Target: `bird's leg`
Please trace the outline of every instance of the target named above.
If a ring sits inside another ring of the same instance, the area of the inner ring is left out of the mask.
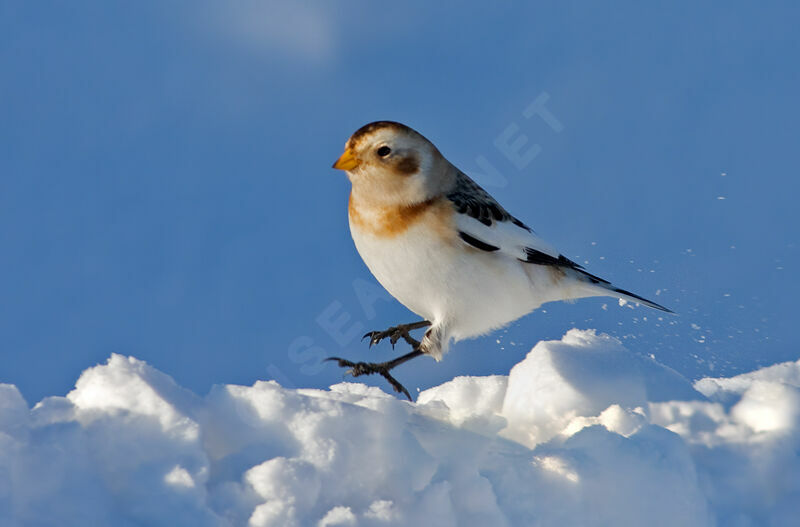
[[[413,351],[389,361],[381,363],[355,362],[337,357],[328,357],[325,361],[336,361],[340,367],[346,367],[351,368],[346,372],[356,377],[363,375],[379,374],[388,381],[396,392],[402,393],[411,401],[413,401],[407,389],[392,376],[389,372],[394,368],[416,357],[425,353],[415,348]]]
[[[389,336],[392,347],[402,338],[415,349],[419,348],[420,342],[410,336],[409,332],[413,330],[423,328],[431,325],[431,322],[423,320],[422,321],[406,324],[401,324],[382,331],[372,331],[365,334],[362,338],[362,340],[369,337],[369,346],[371,347]]]

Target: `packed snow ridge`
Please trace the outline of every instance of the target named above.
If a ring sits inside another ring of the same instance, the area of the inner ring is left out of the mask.
[[[249,386],[217,386],[203,398],[180,387],[169,377],[135,358],[113,355],[106,364],[87,369],[67,397],[50,397],[30,409],[14,385],[0,385],[0,526],[104,525],[271,526],[589,526],[796,525],[800,506],[800,362],[780,364],[728,379],[702,379],[693,385],[672,370],[626,350],[616,339],[590,331],[570,330],[561,341],[540,342],[507,376],[461,377],[421,393],[414,404],[357,383],[342,383],[325,390],[283,388],[270,380]]]

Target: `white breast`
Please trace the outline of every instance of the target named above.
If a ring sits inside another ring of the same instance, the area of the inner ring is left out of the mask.
[[[445,329],[446,334],[458,340],[485,333],[510,322],[540,306],[538,288],[532,284],[529,266],[513,259],[478,250],[466,245],[454,234],[451,239],[446,239],[424,222],[418,222],[402,233],[392,237],[380,237],[363,231],[351,222],[351,233],[358,251],[372,273],[388,292],[413,312]],[[543,274],[542,279],[550,282],[553,278]]]

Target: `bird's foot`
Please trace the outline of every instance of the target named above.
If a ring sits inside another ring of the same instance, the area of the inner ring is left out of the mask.
[[[355,377],[363,375],[379,374],[387,380],[391,385],[395,392],[402,393],[407,397],[409,401],[413,401],[407,389],[389,373],[390,369],[389,362],[381,363],[355,362],[337,357],[330,357],[325,360],[336,361],[340,367],[345,367],[350,368],[345,372]]]
[[[398,325],[382,331],[372,331],[365,334],[361,340],[369,338],[369,348],[388,337],[393,349],[398,341],[402,338],[415,349],[419,348],[420,342],[412,337],[409,332],[413,330],[423,328],[431,325],[430,321],[420,321],[418,322]]]
[[[346,373],[356,377],[363,375],[379,374],[387,380],[392,386],[395,392],[402,393],[411,401],[413,401],[407,389],[389,373],[393,368],[425,353],[415,348],[413,351],[389,361],[381,363],[359,362],[353,362],[349,360],[337,357],[328,357],[325,361],[336,361],[339,366],[349,368]]]

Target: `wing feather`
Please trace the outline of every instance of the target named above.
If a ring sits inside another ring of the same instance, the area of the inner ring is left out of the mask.
[[[671,313],[669,309],[628,291],[615,287],[609,282],[584,270],[582,266],[560,254],[555,248],[537,235],[526,225],[507,212],[483,189],[462,172],[457,175],[456,187],[447,197],[453,204],[456,214],[456,223],[461,239],[469,245],[482,251],[509,256],[527,263],[557,267],[570,270],[570,275],[581,281],[591,284],[595,291],[606,291],[602,294],[645,304],[650,307]]]
[[[529,227],[509,213],[483,189],[463,173],[459,173],[456,182],[456,188],[446,196],[455,206],[457,227],[464,242],[483,250],[488,250],[478,245],[490,246],[492,251],[499,251],[522,261],[534,263],[563,265],[564,261],[568,261],[551,245],[534,233]]]

